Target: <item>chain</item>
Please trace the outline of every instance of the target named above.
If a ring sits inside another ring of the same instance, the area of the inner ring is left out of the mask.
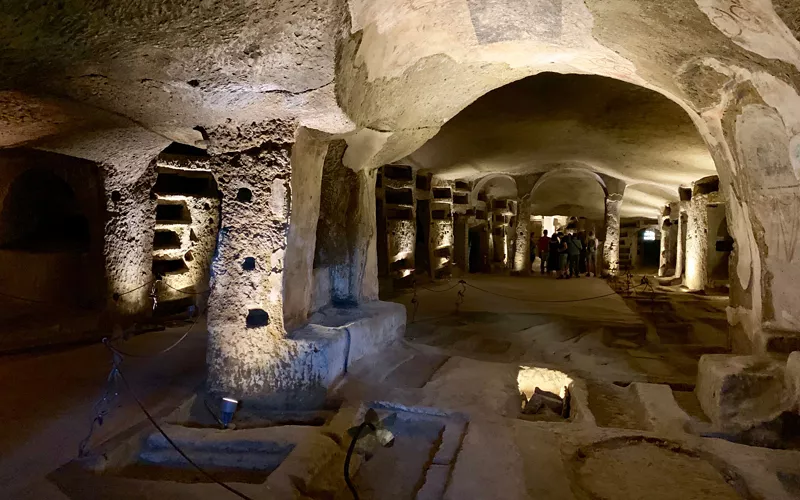
[[[107,378],[105,390],[101,396],[96,402],[93,407],[94,417],[91,422],[88,434],[79,444],[78,457],[84,457],[88,455],[88,448],[94,433],[96,429],[102,426],[111,409],[112,405],[119,395],[118,380],[117,381],[118,369],[118,365],[122,359],[118,354],[112,353],[112,366]]]
[[[455,304],[455,311],[458,315],[460,308],[464,301],[467,283],[463,280],[461,280],[457,283],[462,287],[458,292]]]
[[[149,296],[153,302],[153,306],[152,308],[154,312],[157,308],[158,302],[158,291],[157,287],[160,282],[160,278],[153,281],[149,295]]]

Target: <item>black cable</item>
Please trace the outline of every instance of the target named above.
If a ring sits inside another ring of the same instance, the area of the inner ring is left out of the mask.
[[[354,500],[360,500],[356,489],[350,478],[349,470],[351,458],[355,449],[356,443],[365,427],[370,427],[374,432],[375,426],[368,422],[365,421],[360,424],[355,433],[348,448],[344,464],[344,478],[347,485],[353,496]]]
[[[421,288],[428,291],[438,293],[446,292],[456,287],[461,283],[459,282],[445,289],[439,290],[429,288],[420,285],[419,288]]]
[[[206,290],[202,292],[190,292],[179,289],[170,285],[169,284],[162,281],[161,283],[167,287],[180,293],[187,295],[205,295],[211,293],[211,289]]]
[[[154,279],[142,284],[132,289],[128,290],[124,292],[112,294],[112,297],[117,296],[115,297],[120,297],[128,294],[138,290],[155,282],[158,279]]]
[[[207,478],[216,483],[235,495],[245,500],[254,500],[232,487],[222,482],[206,471],[191,459],[166,433],[160,426],[145,407],[141,401],[136,395],[128,381],[119,366],[118,362],[114,359],[114,363],[117,374],[122,381],[125,387],[140,409],[145,415],[150,422],[173,448],[191,465]]]
[[[182,342],[189,334],[200,319],[200,315],[198,315],[190,325],[184,334],[179,339],[169,346],[153,354],[139,354],[127,352],[119,349],[111,344],[111,342],[106,336],[102,342],[114,353],[124,357],[140,358],[141,359],[157,357],[170,351]]]

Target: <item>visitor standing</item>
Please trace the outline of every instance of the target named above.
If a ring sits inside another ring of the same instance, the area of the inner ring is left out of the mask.
[[[560,242],[558,252],[559,264],[558,269],[559,279],[569,278],[568,257],[568,243],[569,235],[562,235],[559,232],[560,238]]]
[[[550,250],[550,246],[551,238],[548,237],[548,230],[544,230],[542,236],[540,237],[537,245],[541,262],[540,267],[540,273],[543,275],[550,270],[547,265]]]
[[[554,233],[550,241],[548,260],[548,264],[547,268],[548,272],[558,275],[559,271],[559,251],[561,242],[559,237],[559,233]]]
[[[587,276],[596,276],[597,240],[592,231],[588,233],[586,248],[587,254]]]
[[[573,234],[569,236],[567,243],[567,252],[569,264],[569,268],[568,277],[580,277],[579,263],[582,246],[580,239],[577,235]]]

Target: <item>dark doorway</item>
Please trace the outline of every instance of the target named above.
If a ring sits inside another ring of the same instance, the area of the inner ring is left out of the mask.
[[[415,257],[415,268],[417,274],[431,274],[429,243],[429,237],[431,221],[430,208],[430,204],[429,200],[417,200],[416,219],[417,227],[416,234]]]
[[[388,251],[387,226],[386,217],[384,211],[384,201],[380,198],[376,200],[376,215],[377,237],[378,274],[379,276],[383,277],[388,276],[389,272]]]
[[[714,259],[714,264],[710,270],[710,274],[713,279],[722,280],[727,280],[729,277],[729,263],[730,255],[733,249],[734,243],[734,239],[729,233],[726,216],[724,217],[719,226],[716,234],[715,247],[709,249],[709,252],[716,252],[716,259]]]
[[[487,260],[488,252],[488,240],[485,226],[479,226],[470,229],[468,238],[469,254],[469,272],[474,273],[483,272],[488,264]]]
[[[658,239],[659,233],[656,229],[651,228],[641,230],[638,234],[638,240],[640,256],[639,262],[643,269],[658,268],[660,260],[660,239]]]

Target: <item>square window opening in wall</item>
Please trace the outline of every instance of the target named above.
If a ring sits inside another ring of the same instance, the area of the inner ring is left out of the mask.
[[[412,167],[408,166],[390,165],[386,165],[383,170],[383,173],[387,179],[409,181],[413,180],[413,172]]]
[[[191,215],[185,203],[183,202],[168,202],[160,201],[156,207],[156,222],[166,223],[187,224],[191,223],[192,221]]]
[[[476,215],[476,211],[474,209],[470,209],[466,211],[465,214],[467,217],[471,217]]]
[[[415,184],[417,189],[423,190],[425,191],[429,191],[431,187],[431,177],[428,175],[417,175]]]
[[[452,192],[450,188],[433,188],[433,198],[443,200],[452,198]]]
[[[455,184],[455,189],[457,190],[464,191],[468,191],[469,189],[469,185],[467,182],[463,181],[456,181]]]
[[[454,195],[453,200],[454,204],[459,204],[464,205],[469,204],[469,196],[466,194],[458,194]]]
[[[410,208],[387,208],[386,212],[386,216],[387,220],[413,220],[413,210]]]
[[[451,214],[449,210],[433,210],[431,213],[431,218],[434,220],[446,220],[451,218]]]
[[[414,201],[413,192],[411,189],[400,189],[386,188],[385,193],[385,200],[387,204],[394,205],[401,205],[412,206]]]

